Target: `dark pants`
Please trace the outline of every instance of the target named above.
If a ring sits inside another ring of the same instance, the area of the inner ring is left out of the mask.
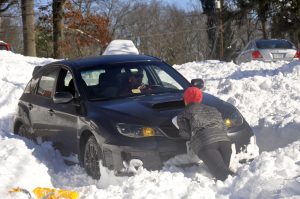
[[[213,143],[203,147],[197,154],[198,156],[204,163],[216,179],[224,181],[227,177],[228,175],[233,173],[229,170],[230,159],[232,151],[231,148],[231,142],[225,141],[221,142],[219,142]]]

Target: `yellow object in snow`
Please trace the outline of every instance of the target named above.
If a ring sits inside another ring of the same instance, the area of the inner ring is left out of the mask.
[[[37,199],[75,199],[79,198],[79,193],[74,191],[59,189],[49,188],[45,188],[37,187],[32,191],[35,195]],[[21,192],[27,194],[29,199],[33,199],[33,198],[29,191],[18,187],[19,188],[14,188],[8,191],[11,193]]]
[[[32,198],[30,192],[28,190],[24,189],[17,187],[19,188],[11,188],[13,189],[9,190],[9,193],[12,193],[21,192],[28,195],[29,199],[31,199]]]
[[[39,199],[75,199],[79,198],[79,193],[74,191],[60,189],[44,188],[38,187],[34,189],[33,192],[36,196]]]

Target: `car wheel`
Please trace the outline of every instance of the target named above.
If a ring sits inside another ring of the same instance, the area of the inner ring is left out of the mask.
[[[85,146],[84,153],[84,158],[83,156],[84,163],[84,167],[88,175],[89,175],[94,179],[100,179],[101,174],[100,171],[99,163],[102,158],[102,153],[100,148],[94,136],[90,136]]]

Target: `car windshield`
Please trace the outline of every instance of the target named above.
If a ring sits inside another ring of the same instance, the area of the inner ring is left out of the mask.
[[[290,42],[283,40],[259,40],[261,41],[256,41],[256,45],[258,49],[293,49],[294,47]]]
[[[148,61],[150,62],[142,62],[124,63],[112,64],[104,66],[103,65],[80,71],[81,77],[84,82],[88,99],[93,100],[106,100],[110,99],[146,95],[151,95],[172,92],[179,92],[183,90],[187,83],[187,81],[173,69],[169,66],[161,62]]]

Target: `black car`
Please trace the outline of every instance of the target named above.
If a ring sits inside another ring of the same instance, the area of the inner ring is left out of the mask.
[[[160,169],[164,161],[178,154],[186,153],[185,141],[178,136],[179,132],[171,120],[184,108],[183,97],[183,90],[191,85],[179,72],[158,58],[141,55],[107,55],[93,58],[85,58],[71,61],[67,60],[55,62],[41,67],[36,67],[32,77],[18,103],[18,109],[13,128],[15,133],[36,140],[51,141],[55,147],[61,151],[63,155],[78,154],[79,160],[89,175],[96,179],[100,179],[99,160],[107,167],[116,171],[122,171],[124,164],[132,159],[138,159],[142,161],[144,167],[151,170]],[[229,130],[229,135],[238,150],[248,144],[253,133],[247,122],[234,106],[204,92],[203,103],[215,107],[221,112]],[[128,93],[129,78],[132,74],[141,79],[140,87],[131,89]],[[198,78],[192,81],[202,83]]]

